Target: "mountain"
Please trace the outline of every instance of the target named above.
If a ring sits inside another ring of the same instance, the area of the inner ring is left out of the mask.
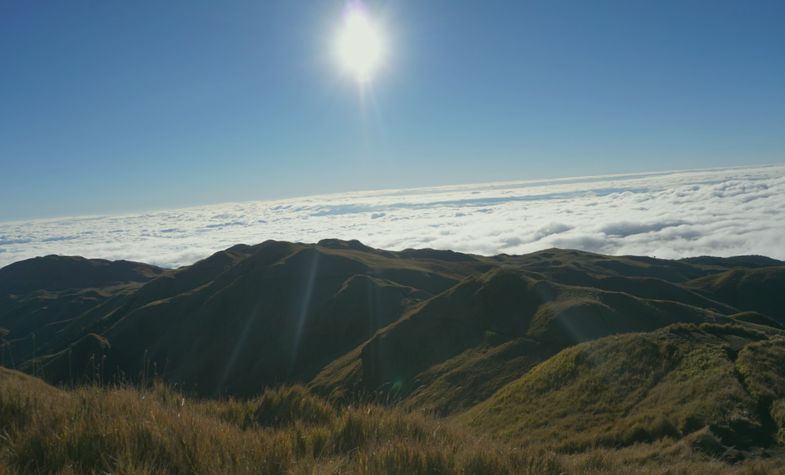
[[[711,456],[738,458],[743,450],[759,450],[785,441],[785,332],[765,327],[707,324],[693,325],[679,324],[651,332],[612,336],[574,346],[559,353],[460,416],[468,424],[490,430],[502,437],[535,444],[556,445],[565,450],[578,450],[593,446],[621,447],[666,437],[684,438],[700,450],[709,451]]]
[[[46,354],[60,349],[85,335],[88,327],[96,320],[115,310],[126,297],[134,293],[144,284],[164,275],[168,272],[155,266],[127,261],[112,261],[79,257],[50,255],[14,263],[0,269],[0,328],[5,329],[4,340],[8,342],[1,353],[3,363],[12,366],[21,364],[37,355]]]
[[[255,246],[233,246],[193,265],[170,271],[162,271],[148,282],[95,289],[68,290],[68,294],[50,296],[57,301],[68,302],[67,310],[39,321],[37,314],[51,312],[48,301],[41,301],[38,290],[24,295],[9,294],[6,298],[14,302],[28,302],[28,306],[10,305],[0,311],[0,325],[10,331],[8,353],[21,368],[35,368],[50,381],[68,382],[75,372],[63,373],[64,364],[53,364],[53,354],[65,358],[71,344],[88,334],[101,335],[108,343],[102,346],[100,371],[108,380],[118,376],[134,381],[154,374],[203,394],[254,394],[264,386],[306,377],[328,362],[372,336],[375,331],[396,320],[408,308],[443,291],[469,275],[482,273],[494,266],[488,259],[462,255],[460,259],[443,260],[426,253],[392,253],[367,248],[358,242],[329,240],[313,245],[269,241]],[[16,281],[16,275],[33,266],[24,262],[2,269],[9,281]],[[103,268],[95,270],[89,285],[101,283]],[[57,332],[40,332],[56,322]],[[71,357],[70,367],[86,364]]]
[[[649,331],[677,323],[732,322],[729,317],[718,312],[672,301],[637,298],[629,294],[555,283],[520,270],[501,268],[463,281],[449,290],[429,300],[412,312],[379,332],[359,348],[326,369],[314,379],[312,386],[319,392],[355,393],[359,390],[391,392],[410,403],[442,413],[460,410],[489,396],[504,384],[566,347],[612,334]]]
[[[759,268],[750,268],[734,269],[706,276],[689,282],[687,286],[709,297],[725,303],[741,310],[757,312],[775,317],[781,321],[785,316],[785,265],[781,265]]]
[[[0,270],[0,326],[7,331],[4,361],[58,383],[69,382],[86,376],[137,381],[156,376],[203,395],[253,395],[265,386],[293,382],[308,382],[315,391],[337,397],[360,394],[405,400],[408,405],[453,413],[482,400],[538,363],[572,345],[613,334],[650,331],[676,323],[767,322],[777,326],[785,317],[778,312],[781,262],[759,258],[704,258],[676,261],[630,256],[614,257],[576,251],[552,249],[522,256],[478,256],[428,249],[395,252],[373,249],[357,241],[326,240],[313,244],[268,241],[254,246],[237,245],[184,268],[165,270],[143,264],[51,256],[15,263]],[[472,381],[456,387],[453,380]]]
[[[189,396],[247,398],[279,385],[300,384],[336,407],[371,401],[448,418],[457,425],[515,444],[567,452],[678,442],[696,453],[728,461],[770,456],[785,444],[785,314],[783,262],[757,256],[671,260],[631,256],[608,256],[572,250],[549,249],[522,256],[480,256],[428,249],[393,251],[373,249],[357,241],[325,240],[315,244],[268,241],[255,245],[236,245],[189,266],[168,270],[138,263],[51,256],[19,262],[0,269],[0,331],[3,365],[34,374],[57,386],[120,381],[148,387],[154,379],[175,386]]]
[[[0,294],[22,294],[40,290],[59,291],[70,289],[100,288],[132,282],[146,282],[162,274],[162,269],[150,265],[127,261],[111,261],[100,259],[86,259],[82,257],[49,255],[13,263],[0,270]]]

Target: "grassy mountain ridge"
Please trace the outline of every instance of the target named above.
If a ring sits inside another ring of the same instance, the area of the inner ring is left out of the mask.
[[[558,443],[571,450],[583,447],[602,445],[615,447],[650,441],[665,437],[686,438],[692,436],[713,437],[715,446],[709,448],[714,456],[739,456],[736,451],[774,446],[783,433],[781,409],[783,395],[780,384],[768,384],[785,378],[785,333],[765,327],[757,328],[723,324],[684,325],[680,323],[651,333],[613,336],[571,347],[546,361],[461,416],[473,425],[491,430],[505,437],[537,443]]]
[[[20,294],[42,290],[56,291],[65,289],[98,288],[131,282],[146,282],[164,273],[163,269],[151,265],[128,261],[111,261],[100,259],[86,259],[82,257],[50,255],[13,263],[0,269],[0,294]]]
[[[424,249],[395,252],[372,249],[356,241],[325,240],[315,245],[269,241],[254,246],[236,245],[187,267],[166,271],[140,264],[48,256],[14,264],[0,270],[6,284],[0,307],[0,326],[9,330],[3,359],[19,367],[36,368],[50,381],[70,382],[75,367],[88,362],[73,358],[72,344],[89,334],[100,335],[108,344],[96,346],[102,377],[108,380],[119,374],[134,381],[151,372],[203,394],[253,394],[268,384],[314,380],[313,388],[323,391],[354,387],[365,391],[394,390],[396,397],[414,394],[434,409],[469,406],[452,396],[439,404],[426,386],[443,386],[458,376],[489,380],[488,386],[464,396],[472,401],[488,395],[533,364],[575,343],[621,332],[653,330],[672,323],[714,321],[749,310],[760,311],[755,321],[781,321],[769,297],[780,281],[753,281],[752,288],[765,288],[764,303],[747,304],[748,296],[727,288],[727,273],[777,274],[779,262],[759,258],[707,259],[673,261],[631,256],[612,257],[584,252],[552,249],[527,255],[487,257]],[[74,283],[102,284],[106,287],[62,289],[63,281],[42,270],[48,261],[54,269],[70,266],[81,269]],[[360,370],[349,373],[354,380],[332,375],[330,368],[352,353],[360,360]],[[61,290],[36,289],[26,293],[10,293],[9,281],[19,290],[36,283]],[[69,374],[50,355],[64,355],[69,354]],[[500,364],[482,363],[483,353]],[[521,366],[510,362],[523,357]]]
[[[770,267],[747,269],[734,269],[711,275],[691,281],[687,285],[691,288],[722,302],[744,311],[755,311],[775,317],[779,322],[785,318],[785,266],[774,266]]]
[[[30,358],[59,351],[89,332],[88,327],[119,307],[144,284],[165,276],[169,272],[157,267],[129,261],[111,261],[78,257],[52,255],[14,263],[0,269],[0,326],[8,331],[0,356],[4,364],[11,366],[20,365]]]
[[[402,256],[336,240],[314,245],[270,241],[254,246],[239,245],[217,253],[196,264],[167,272],[126,294],[120,290],[112,294],[112,307],[91,306],[61,318],[81,330],[70,339],[37,337],[36,352],[23,350],[33,348],[34,326],[17,324],[11,312],[0,312],[0,325],[10,330],[9,340],[16,342],[6,353],[15,356],[17,365],[37,354],[61,353],[74,341],[89,332],[104,336],[111,345],[101,369],[108,380],[117,373],[133,379],[146,372],[160,372],[171,381],[181,383],[203,393],[255,393],[263,386],[317,371],[320,366],[365,340],[377,329],[398,318],[405,309],[449,287],[468,274],[480,272],[491,265],[469,256],[456,262]],[[71,377],[53,371],[57,365],[43,375],[60,383]],[[27,324],[38,308],[25,312]]]
[[[233,396],[255,401],[261,391],[282,385],[305,384],[314,408],[327,404],[333,413],[369,404],[408,414],[430,413],[428,425],[448,422],[458,428],[458,440],[476,437],[502,439],[504,447],[524,447],[529,461],[541,450],[567,468],[591,465],[589,457],[608,459],[590,470],[629,468],[645,454],[668,450],[675,460],[721,460],[723,464],[778,457],[785,445],[785,359],[782,262],[754,256],[669,260],[552,249],[521,256],[478,256],[429,249],[396,251],[375,250],[357,241],[327,240],[314,244],[267,241],[257,245],[236,245],[189,266],[167,271],[138,264],[49,257],[0,269],[6,283],[0,294],[0,322],[4,364],[67,387],[86,383],[136,385],[144,392],[152,380],[178,387],[184,398]],[[34,275],[45,261],[88,269],[73,282],[104,286],[79,288],[63,280]],[[433,452],[429,456],[458,470],[456,461]],[[115,395],[102,392],[91,399],[96,404]],[[362,473],[344,453],[337,458]],[[504,456],[506,470],[519,465]]]
[[[491,394],[503,384],[526,371],[530,366],[569,346],[611,334],[652,330],[680,322],[711,322],[729,320],[716,312],[675,302],[640,299],[628,294],[552,283],[508,267],[470,278],[424,303],[418,309],[376,334],[354,356],[359,360],[357,370],[344,377],[340,374],[350,362],[325,368],[325,373],[314,380],[312,387],[319,392],[348,392],[339,385],[394,392],[395,397],[409,397],[438,412],[459,410],[466,405],[461,399],[474,402]],[[447,380],[468,380],[473,382],[456,387]],[[431,384],[442,389],[438,391],[429,390]],[[508,364],[507,358],[516,360],[515,366]]]

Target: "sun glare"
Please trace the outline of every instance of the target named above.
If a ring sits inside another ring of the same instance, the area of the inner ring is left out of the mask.
[[[365,83],[371,80],[374,74],[380,67],[384,58],[385,50],[384,38],[380,29],[364,11],[359,9],[352,9],[346,12],[343,25],[336,38],[335,47],[335,53],[340,64],[344,70],[360,83]]]

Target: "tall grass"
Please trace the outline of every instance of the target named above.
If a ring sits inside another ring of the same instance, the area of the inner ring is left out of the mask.
[[[317,473],[400,473],[423,474],[454,473],[560,473],[561,469],[554,456],[542,455],[532,457],[508,447],[473,438],[468,434],[422,415],[369,405],[337,409],[299,387],[274,389],[251,401],[192,401],[171,389],[158,385],[149,389],[87,387],[64,391],[44,386],[33,387],[24,379],[0,381],[0,420],[3,424],[0,445],[0,473],[116,473],[120,474]]]
[[[59,390],[32,378],[0,369],[0,475],[15,473],[78,474],[325,474],[549,474],[572,473],[710,473],[737,472],[749,474],[773,472],[775,465],[731,465],[699,457],[682,445],[640,445],[618,451],[603,449],[568,455],[542,449],[522,449],[473,432],[455,422],[394,408],[368,404],[335,407],[299,386],[273,389],[252,400],[198,401],[160,384],[147,389],[84,387],[68,390]]]

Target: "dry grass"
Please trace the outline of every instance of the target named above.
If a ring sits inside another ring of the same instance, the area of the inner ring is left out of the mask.
[[[776,459],[733,466],[693,453],[687,445],[669,440],[617,450],[601,448],[563,455],[547,449],[522,449],[473,432],[453,421],[376,405],[335,407],[299,387],[277,388],[251,400],[198,401],[189,399],[162,384],[149,389],[85,387],[63,391],[23,375],[0,368],[0,475],[15,473],[212,474],[311,474],[334,473],[367,474],[461,474],[660,473],[665,474],[776,473]]]
[[[2,425],[0,444],[0,473],[116,473],[120,474],[327,473],[479,473],[560,473],[561,469],[554,455],[529,456],[507,446],[471,437],[460,429],[422,415],[369,405],[336,409],[299,387],[275,389],[251,401],[192,401],[162,385],[143,391],[131,388],[106,389],[87,387],[66,391],[56,390],[30,378],[4,374],[0,380],[0,418]]]

